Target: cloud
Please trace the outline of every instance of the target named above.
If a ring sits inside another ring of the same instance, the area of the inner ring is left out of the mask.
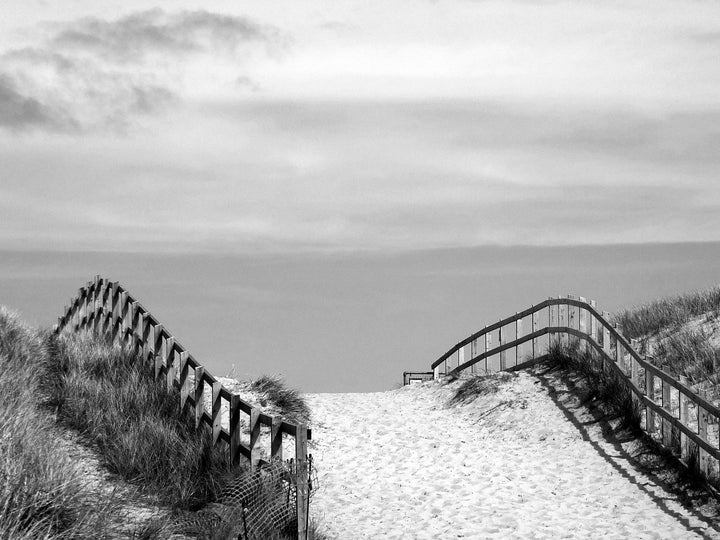
[[[269,52],[282,49],[288,42],[275,28],[261,25],[247,18],[200,11],[170,13],[156,9],[131,14],[115,20],[88,18],[45,26],[52,31],[45,40],[30,46],[0,52],[0,127],[19,129],[32,127],[53,130],[78,131],[112,128],[122,130],[148,116],[158,114],[181,99],[187,83],[220,84],[204,71],[202,81],[188,71],[200,63],[200,72],[214,62],[222,62],[236,73],[226,86],[232,90],[258,90],[248,74],[237,72],[244,57],[252,55],[258,46]]]
[[[94,18],[85,18],[63,25],[60,30],[50,41],[51,45],[85,54],[90,53],[115,62],[141,62],[150,56],[158,54],[186,55],[190,53],[221,51],[235,53],[242,44],[259,42],[278,45],[284,42],[281,34],[273,27],[261,25],[247,17],[225,15],[202,11],[188,11],[176,13],[167,13],[159,8],[128,15],[113,21]]]
[[[22,95],[16,88],[12,80],[8,77],[0,74],[0,127],[5,127],[14,129],[42,125],[51,125],[55,123],[52,113],[41,103],[36,99]]]

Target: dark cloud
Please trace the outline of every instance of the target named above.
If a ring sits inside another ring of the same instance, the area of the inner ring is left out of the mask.
[[[233,53],[244,43],[255,42],[278,45],[283,42],[282,36],[274,28],[261,25],[245,17],[224,15],[202,11],[189,11],[177,13],[167,13],[158,8],[129,15],[113,21],[94,18],[84,18],[65,25],[50,41],[52,45],[63,49],[99,55],[110,60],[122,62],[138,62],[152,54],[185,54],[193,52],[208,52],[220,49]]]
[[[131,14],[115,20],[88,18],[51,25],[52,33],[44,42],[28,47],[0,52],[0,127],[21,129],[31,126],[63,130],[124,129],[141,117],[161,112],[178,99],[181,83],[177,73],[183,70],[182,62],[188,54],[226,55],[233,61],[241,60],[242,55],[250,54],[250,45],[264,47],[268,50],[285,47],[288,41],[273,27],[261,25],[247,18],[200,11],[170,13],[158,9]],[[241,73],[237,78],[238,86],[255,90],[259,87],[246,75]]]
[[[51,112],[41,103],[36,99],[22,95],[16,88],[14,82],[7,76],[0,73],[0,126],[13,129],[24,128],[34,126],[41,126],[54,125],[57,123]]]

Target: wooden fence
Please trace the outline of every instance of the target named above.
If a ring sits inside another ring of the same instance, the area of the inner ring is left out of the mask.
[[[576,343],[607,371],[613,370],[626,384],[641,415],[641,428],[670,450],[687,465],[696,469],[707,479],[717,481],[720,477],[720,409],[687,386],[686,381],[677,379],[651,363],[651,357],[640,354],[637,340],[628,341],[623,335],[622,326],[609,322],[609,313],[597,309],[595,302],[571,296],[552,298],[482,329],[455,345],[431,365],[434,378],[450,373],[476,372],[479,366],[486,371],[513,370],[544,360],[551,345]]]
[[[259,442],[262,425],[270,430],[269,460],[283,459],[283,435],[294,439],[295,452],[296,502],[298,538],[307,538],[308,472],[307,442],[312,436],[306,425],[290,423],[267,415],[255,408],[227,389],[210,373],[203,368],[156,318],[118,283],[96,276],[95,280],[82,287],[58,321],[55,332],[89,330],[104,335],[110,335],[113,342],[125,344],[143,355],[154,367],[156,378],[163,378],[168,386],[179,389],[181,414],[187,411],[194,415],[196,427],[204,423],[210,427],[214,444],[225,444],[229,452],[229,458],[235,465],[244,455],[254,469],[262,460]],[[248,444],[241,440],[243,414],[247,416],[250,435]],[[225,406],[229,411],[228,430],[222,426],[222,411]],[[206,410],[205,403],[206,384],[210,392],[210,410]]]

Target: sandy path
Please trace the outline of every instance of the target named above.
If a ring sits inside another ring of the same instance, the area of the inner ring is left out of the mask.
[[[429,384],[379,393],[353,394],[315,394],[307,396],[315,418],[313,451],[319,471],[319,487],[313,498],[311,510],[327,532],[339,540],[369,538],[380,539],[513,538],[685,538],[720,537],[709,525],[687,510],[648,477],[629,466],[618,446],[607,442],[592,424],[573,423],[553,399],[558,396],[532,374],[522,373],[495,393],[481,397],[469,405],[446,407],[452,387]]]

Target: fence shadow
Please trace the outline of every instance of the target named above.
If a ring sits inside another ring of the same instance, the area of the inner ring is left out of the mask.
[[[618,473],[644,493],[665,513],[675,519],[685,527],[687,531],[710,539],[703,528],[692,525],[689,518],[671,509],[667,501],[675,501],[680,504],[698,520],[704,523],[713,531],[720,532],[720,527],[693,508],[683,503],[679,498],[658,496],[652,488],[652,484],[647,479],[667,492],[677,491],[671,485],[650,470],[640,470],[640,466],[635,456],[623,447],[623,443],[635,439],[635,435],[616,431],[605,414],[600,409],[588,407],[583,399],[583,390],[576,385],[575,380],[569,373],[554,367],[540,366],[530,371],[540,382],[554,403],[567,419],[577,429],[584,441],[590,444],[600,457],[613,467]],[[607,445],[612,449],[614,455],[606,450]],[[591,426],[597,426],[598,430],[591,430]],[[590,419],[583,419],[586,414]]]

